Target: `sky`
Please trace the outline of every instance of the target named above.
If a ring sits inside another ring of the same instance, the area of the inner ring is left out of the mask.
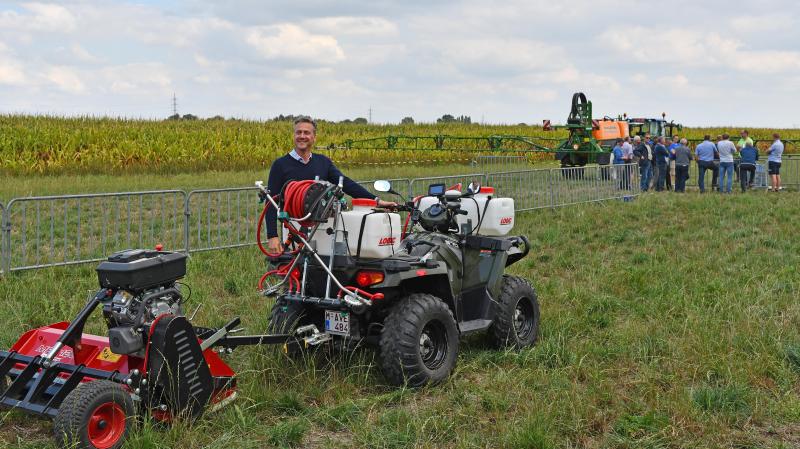
[[[539,124],[544,119],[565,122],[573,92],[583,91],[593,103],[594,115],[661,116],[691,126],[800,127],[800,2],[789,0],[746,2],[703,0],[662,2],[619,0],[613,2],[517,0],[302,1],[266,0],[208,1],[203,0],[12,2],[0,0],[0,113],[110,116],[160,119],[172,115],[174,93],[179,114],[266,119],[282,114],[305,114],[331,121],[364,117],[378,123],[396,123],[406,116],[428,123],[445,114],[470,116],[474,122]]]

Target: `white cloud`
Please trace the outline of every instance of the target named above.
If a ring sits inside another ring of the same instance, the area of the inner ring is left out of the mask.
[[[256,0],[233,0],[224,6],[204,1],[177,2],[78,0],[55,2],[0,3],[0,110],[84,111],[148,117],[167,115],[172,92],[177,90],[183,114],[262,117],[301,112],[336,120],[364,116],[371,105],[378,120],[395,121],[409,115],[428,121],[449,112],[511,123],[539,118],[564,119],[572,92],[586,92],[599,115],[627,110],[645,114],[680,110],[675,119],[690,124],[712,123],[781,124],[794,115],[784,98],[800,95],[799,4],[785,0],[770,0],[769,9],[757,3],[722,9],[723,1],[701,2],[678,0],[676,7],[687,13],[677,19],[657,24],[643,21],[654,6],[635,0],[620,0],[614,8],[597,8],[592,0],[555,4],[546,0],[507,0],[501,4],[484,0],[377,2],[291,3],[286,0],[271,0],[269,9]],[[734,106],[748,103],[747,112]]]
[[[651,64],[667,64],[671,66],[684,66],[707,67],[711,70],[720,70],[720,68],[730,68],[738,71],[758,73],[783,73],[800,70],[800,51],[762,50],[748,49],[744,43],[734,38],[726,38],[715,32],[696,31],[684,28],[672,28],[655,33],[651,27],[636,27],[620,29],[616,28],[605,31],[600,37],[602,42],[608,42],[620,54],[629,55],[639,62]]]
[[[99,58],[98,58],[93,55],[83,47],[77,43],[73,43],[70,47],[71,54],[76,60],[87,63],[94,63],[99,62]]]
[[[28,13],[20,13],[12,10],[0,12],[0,28],[22,32],[70,33],[77,28],[77,22],[75,17],[66,7],[56,4],[31,2],[33,3],[24,3],[20,6]]]
[[[478,72],[517,71],[521,72],[548,69],[566,62],[561,48],[541,42],[525,39],[484,38],[485,39],[474,39],[452,40],[444,43],[440,46],[442,57],[469,70]]]
[[[141,94],[152,93],[163,94],[168,93],[172,84],[172,80],[169,74],[169,69],[163,63],[137,63],[106,67],[100,71],[101,86],[109,90],[114,93],[126,93]]]
[[[737,32],[746,32],[750,33],[755,32],[772,33],[787,30],[797,25],[796,18],[789,14],[766,14],[768,15],[748,16],[739,16],[731,18],[729,22],[733,30]]]
[[[392,22],[384,18],[378,17],[357,17],[341,16],[337,17],[324,17],[305,20],[302,27],[316,33],[340,36],[344,35],[359,36],[368,36],[373,38],[379,36],[390,36],[397,33],[397,26]]]
[[[338,62],[344,59],[345,54],[334,37],[326,35],[314,35],[297,25],[288,23],[272,26],[251,28],[246,34],[246,42],[254,48],[264,59],[283,59],[299,61],[315,64],[329,64]]]
[[[26,80],[22,64],[15,58],[9,48],[0,41],[0,84],[15,85],[19,86],[25,84]]]
[[[61,66],[55,66],[50,68],[46,71],[45,78],[62,90],[66,92],[77,94],[81,93],[85,91],[85,87],[78,74],[72,68]]]

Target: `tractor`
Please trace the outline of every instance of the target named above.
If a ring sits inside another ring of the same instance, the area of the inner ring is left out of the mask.
[[[582,92],[573,94],[571,108],[566,125],[551,126],[549,120],[544,120],[543,129],[547,131],[555,129],[567,129],[569,133],[567,139],[559,143],[555,150],[555,158],[560,161],[562,168],[573,167],[582,167],[591,162],[601,165],[609,165],[611,161],[611,150],[616,139],[627,137],[629,133],[629,124],[624,121],[605,117],[601,120],[592,119],[592,104]]]

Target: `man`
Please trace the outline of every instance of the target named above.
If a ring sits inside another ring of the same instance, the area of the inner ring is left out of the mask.
[[[734,160],[733,156],[736,151],[736,146],[729,140],[729,136],[726,132],[717,144],[717,150],[719,154],[720,161],[719,178],[718,186],[721,193],[731,193],[732,187],[734,167]],[[725,181],[727,175],[727,184]]]
[[[623,164],[625,164],[623,156],[624,154],[622,147],[623,139],[619,138],[615,141],[615,145],[612,150],[613,156],[613,164],[618,167],[615,167],[615,172],[617,175],[618,185],[621,190],[625,189],[624,174],[623,175],[624,168]]]
[[[648,191],[652,174],[652,149],[643,142],[640,136],[634,136],[634,155],[639,158],[640,180],[640,187],[643,192]]]
[[[630,182],[631,178],[631,172],[632,168],[629,164],[633,164],[633,147],[630,142],[630,137],[626,136],[623,141],[622,146],[623,154],[622,156],[625,166],[623,169],[624,190],[630,190],[631,186]]]
[[[658,136],[656,139],[656,143],[654,149],[654,155],[657,176],[656,186],[655,191],[663,191],[665,187],[665,183],[669,157],[669,152],[664,144],[665,140],[663,136]]]
[[[623,150],[623,158],[626,162],[625,163],[633,163],[633,147],[630,142],[630,137],[626,136],[623,140],[622,148]]]
[[[772,185],[768,190],[777,191],[782,190],[780,175],[780,170],[782,159],[782,154],[784,150],[784,145],[781,141],[778,133],[773,133],[774,142],[767,151],[768,157],[768,173],[771,177]]]
[[[698,184],[700,193],[705,193],[705,174],[706,170],[710,170],[714,171],[714,158],[716,151],[716,147],[711,141],[710,135],[705,135],[702,143],[698,144],[695,150],[695,155],[698,167]]]
[[[343,177],[343,191],[354,198],[373,198],[378,200],[378,205],[382,207],[395,205],[395,203],[383,201],[355,182],[344,176],[328,157],[320,154],[312,154],[316,139],[316,124],[310,117],[301,117],[294,121],[294,132],[293,137],[294,149],[289,153],[273,161],[269,172],[268,187],[271,194],[278,194],[289,180],[312,180],[316,178],[338,184],[339,178]],[[266,219],[269,253],[282,253],[282,247],[277,228],[277,211],[271,206],[267,211]]]
[[[685,192],[686,181],[689,176],[688,174],[690,162],[693,158],[690,150],[687,145],[688,143],[687,139],[684,138],[680,140],[678,147],[674,148],[675,164],[675,192]]]
[[[749,137],[749,132],[746,130],[742,130],[740,134],[741,137],[736,144],[737,151],[741,151],[748,143],[755,148],[755,144],[753,139]],[[738,159],[734,161],[734,172],[735,176],[740,176],[741,172],[739,164],[741,163]]]
[[[754,146],[752,142],[746,142],[744,148],[741,149],[740,154],[740,161],[739,165],[740,173],[739,178],[742,192],[745,192],[747,188],[751,188],[755,179],[756,164],[759,158],[758,151]]]
[[[679,141],[679,137],[676,135],[672,137],[672,143],[668,146],[669,156],[669,169],[667,173],[667,189],[672,190],[673,186],[677,184],[675,176],[676,176],[676,170],[675,155],[674,150],[680,145]]]
[[[714,149],[714,158],[712,170],[712,190],[718,190],[719,168],[720,164],[720,160],[718,151],[717,146],[719,141],[722,140],[722,136],[718,135],[713,141]]]
[[[746,130],[742,130],[740,134],[742,136],[739,140],[736,145],[737,149],[741,151],[747,144],[754,147],[754,143],[753,139],[749,137],[749,132]]]

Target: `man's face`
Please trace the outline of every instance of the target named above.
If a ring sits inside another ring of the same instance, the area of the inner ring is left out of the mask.
[[[648,133],[646,133],[645,136],[645,140],[650,140],[651,138],[650,134]]]
[[[294,135],[293,140],[295,149],[299,151],[309,151],[314,148],[316,138],[314,128],[310,123],[301,122],[294,126]]]

